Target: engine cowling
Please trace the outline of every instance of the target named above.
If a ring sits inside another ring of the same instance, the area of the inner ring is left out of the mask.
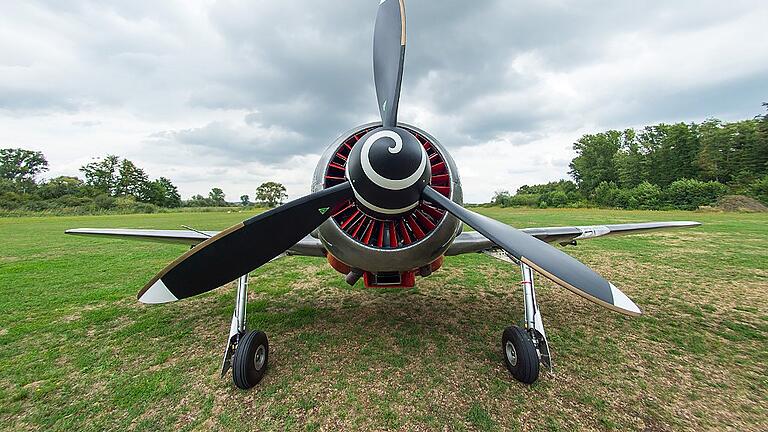
[[[383,214],[368,208],[356,199],[351,199],[318,228],[316,234],[329,252],[339,261],[352,268],[373,272],[408,271],[428,266],[442,256],[461,229],[460,221],[448,213],[422,201],[414,208],[398,214]],[[314,173],[312,191],[317,191],[346,181],[348,156],[356,145],[362,145],[360,139],[370,131],[380,126],[379,122],[356,127],[338,138],[325,151]],[[426,152],[431,168],[430,186],[455,202],[462,204],[461,182],[453,159],[436,139],[418,128],[405,124],[398,124],[415,136]]]

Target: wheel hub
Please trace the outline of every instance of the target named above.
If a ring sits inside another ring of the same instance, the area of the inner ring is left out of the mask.
[[[259,345],[255,353],[254,358],[254,368],[257,370],[261,370],[264,365],[265,361],[265,349],[264,345]]]
[[[515,348],[512,342],[511,341],[507,341],[505,345],[505,352],[507,360],[511,366],[516,366],[517,362],[517,356]]]

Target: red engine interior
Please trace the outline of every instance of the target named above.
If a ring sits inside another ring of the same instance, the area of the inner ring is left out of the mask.
[[[331,217],[349,237],[370,247],[382,249],[394,249],[408,246],[428,236],[445,216],[445,211],[423,202],[410,212],[384,219],[370,215],[354,199],[341,206],[341,210],[335,212]],[[345,182],[346,165],[347,159],[353,147],[368,132],[375,127],[371,127],[363,130],[343,141],[329,162],[325,172],[324,187],[327,188]],[[428,139],[415,131],[407,129],[416,137],[426,150],[432,169],[431,187],[447,197],[451,195],[451,181],[445,161]]]

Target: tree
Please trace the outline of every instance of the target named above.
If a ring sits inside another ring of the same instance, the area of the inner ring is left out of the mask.
[[[638,137],[639,144],[642,152],[646,158],[647,171],[649,174],[645,180],[662,187],[666,187],[678,178],[695,178],[699,176],[700,166],[696,159],[699,152],[700,143],[696,124],[688,125],[684,123],[678,123],[673,125],[663,124],[645,127]]]
[[[226,206],[225,195],[223,190],[215,186],[209,193],[209,198],[215,205]]]
[[[107,155],[103,160],[96,160],[80,168],[80,170],[85,176],[87,185],[94,189],[95,195],[102,193],[112,196],[116,194],[119,178],[117,171],[120,161],[120,157],[113,155]]]
[[[624,138],[620,150],[615,154],[613,163],[617,171],[619,186],[626,188],[631,188],[640,184],[646,177],[645,168],[645,155],[642,153],[634,130],[629,129],[624,132]]]
[[[190,198],[190,200],[184,202],[183,205],[186,207],[209,207],[217,205],[212,200],[200,194],[196,194]]]
[[[282,204],[283,200],[287,198],[286,189],[282,184],[274,182],[265,182],[256,189],[255,198],[257,201],[265,203],[270,207],[274,207],[279,204]]]
[[[623,133],[613,130],[607,132],[591,135],[585,135],[576,142],[573,147],[577,154],[570,164],[570,173],[580,188],[589,195],[601,182],[618,182],[618,174],[614,162],[615,155],[622,146]]]
[[[243,206],[247,206],[250,204],[249,197],[248,195],[242,195],[240,198],[242,207]]]
[[[501,190],[494,192],[494,195],[490,203],[497,206],[506,207],[511,197],[510,193],[506,190]]]
[[[118,177],[115,191],[115,195],[120,196],[133,196],[140,201],[149,201],[149,181],[147,176],[143,169],[137,167],[134,163],[127,159],[123,159],[118,168]]]
[[[39,174],[48,170],[48,163],[42,152],[28,150],[17,148],[8,148],[4,149],[0,149],[0,178],[6,179],[15,183],[21,188],[22,192],[29,192],[35,185],[35,177]]]
[[[759,174],[764,175],[768,175],[768,112],[766,114],[757,118],[758,123],[757,128],[757,142],[758,140],[757,148],[758,158],[762,163]],[[768,110],[768,101],[762,105]]]
[[[687,178],[698,178],[700,174],[700,169],[697,163],[696,158],[700,148],[700,141],[698,133],[698,126],[694,123],[688,124],[682,123],[678,123],[668,127],[668,145],[673,166],[672,173],[674,179]]]
[[[764,204],[768,205],[768,174],[762,178],[756,181],[750,185],[749,192],[753,197],[760,201]]]
[[[43,199],[55,199],[67,196],[81,196],[84,192],[84,185],[83,181],[76,177],[66,176],[61,176],[52,179],[40,185],[37,192],[38,196]]]
[[[164,177],[161,177],[149,183],[146,192],[146,197],[148,202],[162,207],[173,208],[181,206],[181,200],[176,186],[168,179]]]
[[[702,180],[727,181],[727,175],[725,159],[728,153],[725,147],[728,143],[721,121],[716,119],[708,119],[700,125],[699,129],[700,141],[700,148],[696,159],[700,169],[700,176]]]

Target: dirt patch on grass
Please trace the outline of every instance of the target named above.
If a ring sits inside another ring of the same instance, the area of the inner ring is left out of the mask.
[[[760,202],[750,197],[742,195],[729,195],[720,198],[714,207],[715,209],[723,211],[736,212],[759,213],[768,212],[768,208]]]

